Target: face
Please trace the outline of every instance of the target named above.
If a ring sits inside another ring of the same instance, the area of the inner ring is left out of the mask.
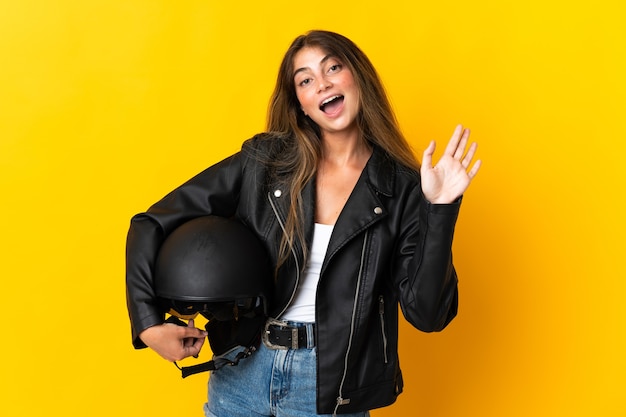
[[[328,134],[341,133],[357,133],[356,119],[359,109],[359,92],[351,72],[337,57],[328,54],[318,47],[307,47],[300,50],[294,57],[294,81],[296,93],[303,112],[309,117],[320,127],[323,137]]]

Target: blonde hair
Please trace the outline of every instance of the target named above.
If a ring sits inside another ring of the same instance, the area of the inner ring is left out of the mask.
[[[300,242],[306,261],[307,253],[304,229],[302,190],[315,174],[321,154],[321,136],[319,127],[301,111],[301,107],[296,95],[294,79],[294,57],[301,49],[309,47],[317,47],[334,56],[350,70],[360,93],[360,108],[357,118],[357,124],[361,132],[361,139],[384,150],[390,157],[399,163],[415,170],[419,170],[419,165],[408,143],[401,132],[382,83],[375,69],[365,54],[349,39],[339,34],[327,31],[314,30],[298,37],[293,41],[284,56],[279,69],[276,85],[270,101],[267,119],[267,130],[296,139],[294,146],[285,150],[289,153],[273,163],[281,172],[289,172],[289,185],[290,207],[286,221],[284,234],[280,247],[277,269],[286,260],[295,241]]]

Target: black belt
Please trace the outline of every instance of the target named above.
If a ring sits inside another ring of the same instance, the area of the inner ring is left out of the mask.
[[[315,346],[314,339],[314,324],[305,324],[298,326],[291,326],[286,323],[271,319],[267,321],[263,335],[263,341],[266,346],[271,349],[289,349],[310,348]]]

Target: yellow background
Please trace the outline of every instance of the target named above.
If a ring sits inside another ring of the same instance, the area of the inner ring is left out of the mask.
[[[442,146],[458,122],[471,127],[485,165],[464,200],[455,240],[455,261],[460,277],[460,316],[441,334],[422,334],[401,325],[401,354],[407,388],[396,404],[372,416],[626,416],[625,256],[624,185],[626,66],[626,13],[621,1],[476,0],[295,2],[291,1],[110,0],[0,1],[0,169],[1,211],[0,266],[2,303],[0,416],[200,416],[205,394],[206,374],[182,380],[176,368],[148,350],[132,350],[124,296],[124,247],[129,218],[199,171],[237,150],[243,140],[264,128],[266,107],[281,56],[294,37],[311,28],[340,31],[361,46],[382,74],[403,129],[418,153],[433,138]]]

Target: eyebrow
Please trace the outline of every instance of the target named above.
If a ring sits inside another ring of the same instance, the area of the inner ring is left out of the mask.
[[[325,56],[320,60],[319,64],[323,64],[331,58],[333,58],[336,56],[333,54],[328,54]],[[295,78],[298,73],[301,72],[305,71],[310,68],[308,67],[302,67],[294,71],[293,78]]]

